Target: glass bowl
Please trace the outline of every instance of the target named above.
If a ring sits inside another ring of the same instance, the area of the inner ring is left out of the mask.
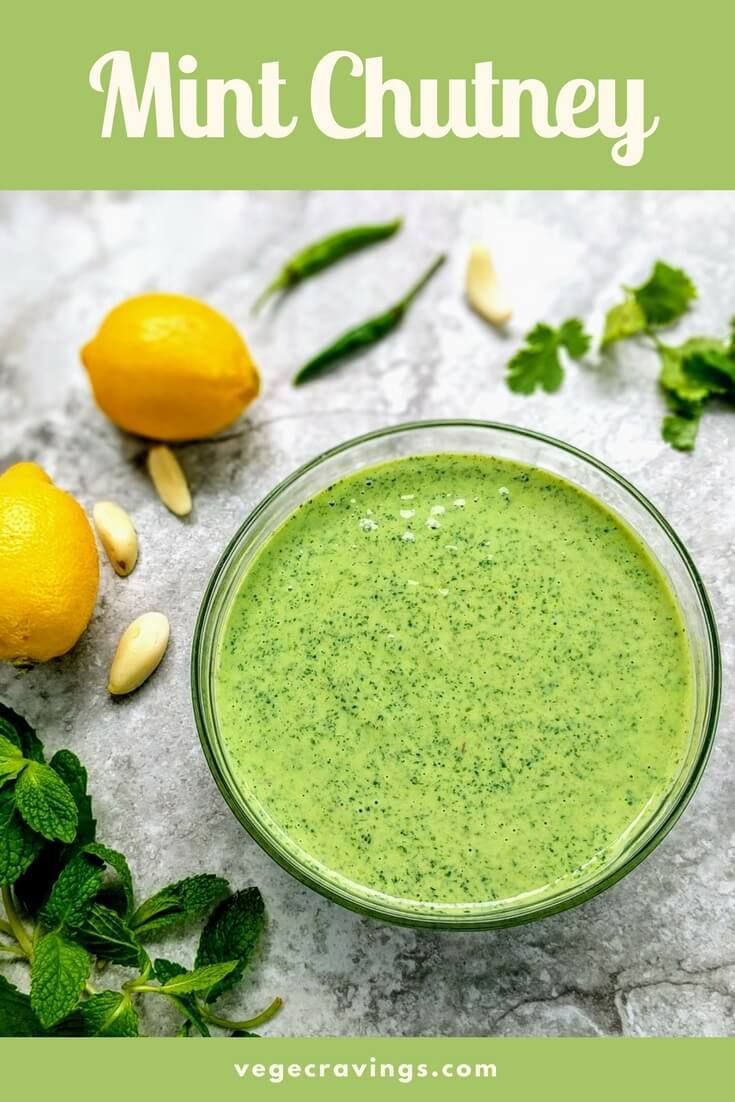
[[[572,446],[535,432],[506,425],[468,420],[423,422],[400,425],[355,438],[318,456],[283,481],[253,510],[224,551],[205,592],[194,635],[192,658],[192,688],[195,717],[204,753],[217,783],[230,808],[256,841],[291,874],[323,895],[353,910],[387,921],[434,928],[481,929],[513,925],[537,919],[581,903],[615,883],[649,854],[673,826],[696,789],[712,747],[719,709],[721,669],[716,623],[704,586],[687,551],[666,520],[637,489],[609,467]],[[619,516],[639,537],[662,569],[680,606],[688,634],[693,664],[693,712],[688,750],[678,775],[657,809],[612,861],[590,876],[534,903],[517,900],[469,905],[466,910],[436,912],[436,905],[394,899],[326,869],[302,850],[243,793],[229,765],[218,727],[214,682],[219,646],[231,606],[249,565],[276,529],[306,500],[344,476],[391,459],[444,452],[463,453],[510,459],[546,470],[582,488]]]

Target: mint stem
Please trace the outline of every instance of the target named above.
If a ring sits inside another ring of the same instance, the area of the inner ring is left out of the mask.
[[[5,953],[12,956],[25,958],[26,954],[23,950],[17,943],[12,945],[0,943],[0,953]]]
[[[6,885],[1,888],[2,900],[12,935],[15,939],[25,955],[30,959],[33,954],[33,950],[32,943],[24,926],[16,910],[10,887]]]
[[[230,1030],[249,1030],[266,1023],[274,1017],[283,1005],[283,1000],[277,996],[270,1005],[253,1018],[243,1021],[236,1022],[219,1016],[210,1011],[207,1006],[201,1004],[201,1012],[207,1022],[220,1028]]]

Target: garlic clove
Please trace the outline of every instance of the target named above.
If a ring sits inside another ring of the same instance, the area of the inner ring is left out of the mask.
[[[142,615],[130,624],[121,637],[111,665],[108,682],[108,691],[113,695],[124,695],[135,690],[147,680],[160,664],[168,644],[170,633],[169,621],[163,613],[151,612]]]
[[[188,515],[192,508],[192,500],[185,474],[178,460],[170,448],[165,445],[157,445],[150,448],[147,457],[147,469],[159,496],[168,509],[176,515],[182,517]]]
[[[481,245],[474,245],[471,251],[467,266],[465,288],[468,301],[472,308],[482,317],[493,325],[500,327],[507,323],[512,316],[512,311],[500,287],[497,274],[489,251]]]
[[[113,502],[105,501],[96,503],[93,510],[94,524],[105,551],[115,572],[122,577],[129,575],[135,567],[138,556],[138,540],[136,531],[131,519],[123,509]]]

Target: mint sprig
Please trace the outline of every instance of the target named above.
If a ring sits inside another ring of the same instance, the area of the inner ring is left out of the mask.
[[[150,996],[164,998],[180,1012],[182,1024],[176,1035],[210,1037],[212,1029],[245,1035],[271,1018],[281,1006],[280,999],[247,1021],[233,1021],[216,1013],[212,1003],[240,982],[259,944],[265,923],[264,901],[255,887],[232,893],[225,879],[207,872],[173,882],[141,902],[136,901],[133,878],[125,855],[96,840],[96,827],[84,767],[70,750],[59,751],[46,763],[41,742],[25,720],[0,703],[0,892],[4,914],[0,923],[0,962],[25,960],[30,968],[30,994],[23,993],[0,974],[0,1036],[66,1036],[137,1037],[140,1029],[139,1001]],[[152,962],[144,946],[177,925],[204,923],[193,968],[161,959]],[[116,989],[97,990],[91,977],[110,963],[133,973]]]
[[[265,925],[265,909],[261,894],[257,888],[252,887],[229,896],[220,902],[211,915],[202,932],[195,962],[197,967],[219,963],[234,956],[237,960],[234,968],[206,991],[206,1002],[213,1002],[239,982],[256,949]]]

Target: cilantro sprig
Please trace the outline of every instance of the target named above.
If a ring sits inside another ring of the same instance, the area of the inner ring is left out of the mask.
[[[74,754],[63,749],[46,762],[42,744],[25,720],[0,703],[0,961],[26,961],[30,972],[30,992],[25,994],[0,974],[0,1036],[139,1036],[139,1003],[144,997],[164,998],[181,1014],[180,1036],[211,1036],[212,1029],[245,1036],[278,1013],[280,998],[246,1021],[234,1021],[217,1013],[213,1004],[241,981],[259,945],[266,919],[261,893],[254,887],[233,893],[224,878],[204,873],[172,883],[136,905],[133,879],[125,855],[97,841],[86,771]],[[149,955],[148,944],[178,925],[203,923],[193,968]],[[93,980],[111,964],[131,972],[118,988],[98,989]]]
[[[601,345],[603,349],[617,341],[640,335],[650,338],[658,351],[660,363],[658,381],[669,411],[662,420],[662,438],[674,448],[681,451],[692,451],[696,442],[700,421],[707,405],[714,399],[735,403],[735,342],[703,337],[690,338],[677,346],[664,343],[659,336],[660,330],[681,319],[699,295],[688,273],[657,260],[648,280],[639,287],[626,289],[626,299],[607,313]]]
[[[661,431],[663,440],[678,451],[693,451],[701,419],[706,407],[716,400],[735,407],[735,317],[732,322],[729,340],[705,337],[691,337],[678,346],[664,343],[659,333],[684,317],[699,294],[687,272],[659,260],[655,263],[648,279],[638,287],[623,287],[624,298],[607,312],[600,348],[604,349],[622,340],[644,336],[653,345],[659,356],[658,383],[668,409],[662,421]],[[540,388],[548,393],[556,392],[562,384],[564,372],[560,351],[564,351],[571,359],[581,359],[589,349],[590,341],[579,319],[569,319],[557,329],[540,323],[525,336],[526,344],[509,361],[506,379],[509,388],[516,393],[529,394]]]

